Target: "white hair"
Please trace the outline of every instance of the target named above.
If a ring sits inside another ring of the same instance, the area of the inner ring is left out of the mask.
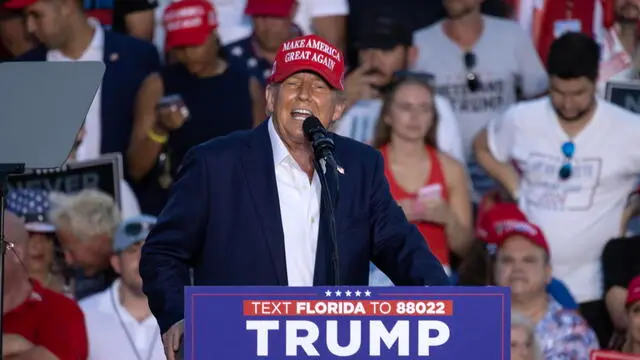
[[[87,240],[99,235],[113,236],[122,219],[121,214],[113,198],[109,195],[101,191],[92,189],[86,189],[77,193],[69,195],[61,193],[51,192],[50,197],[51,209],[49,213],[49,220],[58,228],[62,228],[66,229],[82,240]]]
[[[511,315],[511,329],[516,328],[523,328],[526,332],[528,337],[532,339],[532,343],[533,357],[534,360],[544,360],[544,356],[537,336],[535,332],[535,325],[530,319],[523,315],[519,312],[512,310]]]

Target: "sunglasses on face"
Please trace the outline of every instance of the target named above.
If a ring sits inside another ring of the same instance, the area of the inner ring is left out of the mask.
[[[466,71],[467,72],[466,77],[467,87],[471,92],[475,92],[479,90],[481,86],[481,82],[477,75],[473,70],[477,63],[476,55],[472,52],[466,52],[463,56],[463,60]]]
[[[140,222],[136,223],[130,223],[125,226],[124,231],[127,236],[132,237],[137,237],[144,233],[150,232],[155,226],[155,224],[144,222]]]
[[[571,140],[566,142],[561,145],[561,150],[565,158],[565,160],[559,171],[559,176],[561,180],[566,180],[570,178],[572,174],[572,165],[571,161],[573,158],[575,151],[575,145]]]

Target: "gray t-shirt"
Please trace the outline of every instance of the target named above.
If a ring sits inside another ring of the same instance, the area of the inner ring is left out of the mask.
[[[472,70],[479,78],[482,87],[473,93],[468,89],[466,77],[467,73],[464,61],[464,51],[443,32],[443,21],[414,33],[414,43],[419,51],[414,70],[428,72],[434,75],[438,93],[449,99],[459,124],[464,152],[477,197],[494,185],[476,163],[472,151],[472,143],[475,136],[494,118],[499,115],[510,105],[517,101],[516,89],[520,89],[522,96],[528,98],[544,93],[548,87],[548,78],[546,72],[530,39],[516,22],[484,15],[484,31],[473,48],[477,64]]]

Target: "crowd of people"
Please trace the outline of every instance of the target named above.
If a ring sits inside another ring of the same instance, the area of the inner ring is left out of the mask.
[[[398,1],[380,0],[95,0],[1,0],[0,5],[0,58],[4,61],[103,61],[107,68],[68,161],[82,162],[110,153],[122,153],[125,173],[120,200],[92,188],[68,195],[41,189],[18,189],[6,195],[5,236],[11,245],[6,255],[3,318],[3,358],[16,359],[25,354],[41,359],[166,359],[158,324],[148,305],[139,272],[141,248],[168,199],[182,161],[191,148],[211,139],[254,128],[269,118],[265,96],[280,46],[301,35],[315,34],[343,51],[348,70],[342,80],[344,113],[330,127],[334,133],[378,148],[384,161],[384,173],[393,198],[420,233],[454,284],[468,286],[506,285],[512,292],[512,360],[566,359],[587,360],[594,349],[609,349],[640,356],[640,240],[630,224],[640,212],[640,193],[636,190],[640,179],[640,117],[604,99],[606,82],[638,79],[640,62],[640,0],[559,0],[550,2],[486,0]],[[393,286],[391,280],[371,263],[370,286]]]

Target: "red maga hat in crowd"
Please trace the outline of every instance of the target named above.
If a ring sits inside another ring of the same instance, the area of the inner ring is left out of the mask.
[[[503,245],[505,240],[514,235],[519,235],[527,239],[537,246],[545,250],[548,254],[550,253],[548,244],[541,229],[536,225],[531,223],[521,211],[515,203],[500,203],[491,205],[488,209],[482,210],[478,216],[478,221],[476,225],[476,234],[477,238],[489,244],[493,244],[499,247]]]
[[[626,305],[630,305],[638,301],[640,301],[640,276],[636,276],[636,277],[632,279],[628,286],[628,294],[626,302]]]
[[[280,47],[273,64],[272,73],[269,79],[270,82],[279,83],[297,72],[306,71],[310,71],[315,73],[322,77],[329,85],[336,89],[344,90],[344,79],[345,67],[344,58],[342,52],[330,43],[317,35],[306,35],[284,42]]]
[[[2,5],[6,8],[11,9],[22,9],[34,4],[40,0],[8,0]]]
[[[218,24],[215,10],[210,1],[204,0],[182,0],[173,2],[166,8],[163,18],[163,23],[166,33],[166,47],[168,50],[174,47],[183,46],[196,46],[204,44]]]
[[[248,0],[245,10],[245,14],[251,16],[268,16],[275,17],[288,18],[291,14],[292,9],[296,1],[294,0]]]

